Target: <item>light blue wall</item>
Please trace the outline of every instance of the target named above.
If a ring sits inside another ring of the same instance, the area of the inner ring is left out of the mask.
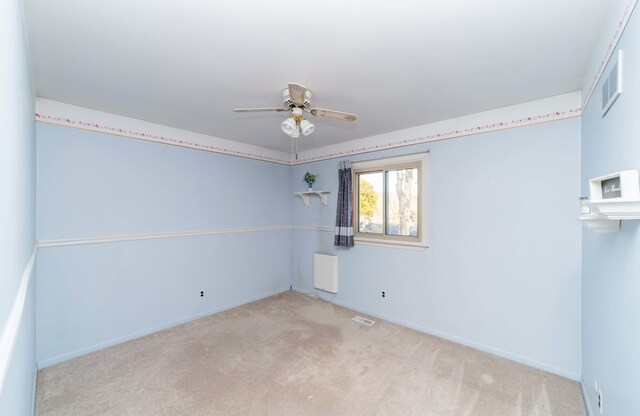
[[[22,304],[19,289],[35,243],[35,152],[34,107],[31,89],[27,47],[21,10],[22,5],[20,0],[3,1],[0,17],[0,61],[2,65],[0,72],[0,335],[6,330],[14,303]],[[13,354],[7,366],[5,383],[0,394],[0,415],[27,415],[31,413],[34,382],[35,350],[33,283],[28,287],[23,309],[18,311],[21,317],[17,337],[9,339],[8,343],[14,343]],[[0,362],[0,371],[5,372],[4,362]]]
[[[46,365],[169,325],[287,289],[290,284],[291,230],[278,230],[59,247],[41,248],[38,255],[37,317],[38,363]],[[291,216],[291,169],[287,166],[38,123],[38,188],[37,233],[39,241],[267,226],[290,224]],[[198,296],[203,289],[206,297]]]
[[[568,120],[350,157],[351,161],[366,160],[430,150],[428,158],[428,237],[430,248],[422,252],[360,245],[350,249],[334,249],[332,233],[297,229],[294,234],[294,287],[307,291],[312,290],[313,254],[316,250],[339,255],[340,290],[334,301],[362,311],[512,358],[577,379],[580,373],[580,225],[577,219],[577,202],[580,192],[580,119]],[[319,175],[313,189],[332,191],[327,208],[314,199],[305,207],[299,199],[293,201],[293,221],[296,225],[332,227],[335,222],[338,159],[295,166],[292,178],[294,190],[305,189],[301,178],[307,170]],[[379,293],[384,290],[388,295],[383,300]]]
[[[168,232],[175,232],[286,224],[290,223],[290,168],[283,165],[139,140],[46,124],[37,122],[38,152],[38,240],[45,240]]]
[[[585,230],[583,234],[582,277],[582,334],[583,356],[582,368],[584,385],[593,415],[598,414],[594,381],[596,377],[603,393],[604,415],[640,415],[638,396],[640,386],[640,220],[622,221],[620,232],[611,234],[598,234]],[[627,169],[640,169],[640,70],[640,17],[636,8],[618,45],[624,52],[624,91],[605,117],[601,117],[600,109],[601,97],[601,82],[597,87],[590,101],[584,110],[582,120],[582,193],[588,195],[588,179]]]

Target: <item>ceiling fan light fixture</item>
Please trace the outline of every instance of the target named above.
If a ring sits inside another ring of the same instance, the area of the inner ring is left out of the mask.
[[[296,139],[302,135],[307,136],[313,133],[315,129],[315,125],[304,118],[303,111],[313,115],[347,121],[355,121],[358,117],[354,114],[329,109],[317,108],[311,108],[310,102],[313,95],[310,90],[300,84],[291,82],[281,93],[283,106],[279,108],[240,108],[233,110],[236,112],[290,112],[290,116],[281,123],[281,128],[284,133],[291,137]]]
[[[314,131],[315,127],[315,125],[307,120],[302,120],[300,124],[300,129],[303,135],[306,136],[310,135]]]
[[[297,129],[297,126],[295,121],[291,116],[281,123],[281,127],[282,131],[288,135],[292,135]]]

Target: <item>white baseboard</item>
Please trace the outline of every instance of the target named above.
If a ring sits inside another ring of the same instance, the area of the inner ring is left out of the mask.
[[[582,390],[583,398],[587,412],[588,416],[590,416],[594,415],[594,414],[591,409],[588,392],[584,382],[584,380],[581,376],[580,382],[581,390]]]
[[[548,364],[533,360],[526,357],[489,346],[461,337],[447,333],[390,316],[361,308],[339,300],[335,300],[331,303],[374,317],[441,338],[479,350],[535,368],[579,382],[582,379],[580,374]],[[294,290],[304,292],[304,289],[294,288]]]
[[[37,366],[42,369],[83,355],[138,338],[191,321],[230,309],[252,302],[279,294],[290,290],[288,286],[285,288],[281,288],[235,302],[216,307],[200,313],[143,330],[111,340],[80,349],[74,351],[38,361]]]

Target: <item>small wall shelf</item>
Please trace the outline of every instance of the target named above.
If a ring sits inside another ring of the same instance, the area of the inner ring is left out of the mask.
[[[592,179],[589,182],[589,198],[581,198],[580,205],[580,219],[584,225],[595,232],[617,232],[620,228],[620,220],[635,220],[640,219],[640,196],[639,175],[637,170],[627,170]]]
[[[593,201],[585,202],[584,205],[588,206],[594,212],[609,220],[617,220],[640,219],[640,200],[627,200],[611,201],[604,200],[600,201]]]
[[[625,220],[640,219],[640,201],[593,201],[583,200],[581,203],[581,214],[579,218],[586,227],[595,232],[618,232],[620,228],[620,224],[621,220]]]
[[[297,195],[301,197],[305,205],[309,205],[309,196],[312,195],[316,195],[320,197],[322,202],[322,204],[326,206],[328,202],[328,197],[329,191],[307,191],[305,192],[296,192],[295,195]]]

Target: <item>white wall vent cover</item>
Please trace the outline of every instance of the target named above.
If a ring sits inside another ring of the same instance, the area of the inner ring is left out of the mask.
[[[615,63],[612,64],[611,70],[607,78],[603,81],[602,88],[602,116],[604,117],[622,92],[622,81],[623,59],[622,50],[618,50]]]
[[[314,288],[333,293],[338,293],[338,261],[337,256],[329,255],[318,253],[314,253]]]
[[[368,319],[357,315],[352,318],[352,320],[364,324],[368,326],[372,326],[375,322],[375,321]]]

